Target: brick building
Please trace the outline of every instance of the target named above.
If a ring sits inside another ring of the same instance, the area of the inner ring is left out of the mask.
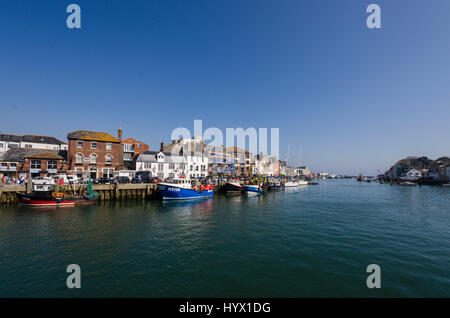
[[[17,178],[21,177],[30,178],[49,176],[66,173],[68,169],[68,164],[66,160],[67,155],[67,151],[63,150],[47,150],[37,149],[13,148],[3,154],[0,159],[0,174],[13,178],[13,177]]]
[[[101,132],[96,132],[81,130],[69,133],[67,137],[68,141],[68,152],[69,172],[75,174],[79,177],[84,176],[89,176],[93,179],[104,177],[112,177],[117,174],[122,164],[121,128],[118,132],[119,137],[115,137],[107,133]]]
[[[132,138],[127,138],[122,141],[123,151],[123,169],[128,170],[136,170],[136,162],[138,155],[150,149],[148,145],[140,141],[136,140]]]

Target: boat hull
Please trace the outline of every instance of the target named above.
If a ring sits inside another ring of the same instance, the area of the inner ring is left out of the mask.
[[[238,193],[242,192],[243,188],[242,186],[234,183],[227,182],[224,186],[223,189],[224,192],[229,193]]]
[[[159,184],[158,187],[161,193],[163,200],[183,200],[190,199],[205,198],[210,197],[214,195],[214,190],[209,190],[197,191],[193,189],[189,189],[172,185]]]
[[[44,206],[42,207],[51,206],[74,206],[76,201],[72,198],[68,199],[62,198],[61,199],[50,197],[52,196],[36,195],[30,195],[17,193],[17,198],[20,204],[24,206]]]
[[[261,194],[263,193],[263,189],[261,187],[253,185],[247,185],[245,186],[244,186],[242,191],[244,194],[251,195],[256,195]]]

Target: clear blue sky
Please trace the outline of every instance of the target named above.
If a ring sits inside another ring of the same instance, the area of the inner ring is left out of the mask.
[[[287,146],[291,146],[290,164],[297,164],[298,148],[302,147],[302,162],[317,171],[354,174],[373,174],[390,166],[398,159],[411,155],[426,155],[433,158],[450,153],[450,0],[421,1],[351,0],[316,1],[212,0],[170,1],[28,1],[0,0],[0,130],[7,133],[52,135],[64,139],[69,131],[81,129],[105,131],[115,134],[119,126],[123,127],[125,137],[135,137],[158,149],[161,140],[169,141],[172,128],[182,126],[193,129],[193,119],[202,119],[205,127],[280,127],[282,159],[286,156]],[[369,30],[366,26],[366,6],[371,3],[380,4],[382,11],[382,30]],[[66,5],[78,3],[82,10],[82,30],[71,30],[66,27]]]

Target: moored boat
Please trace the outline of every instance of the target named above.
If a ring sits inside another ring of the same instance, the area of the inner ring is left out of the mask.
[[[405,181],[407,182],[400,182],[399,185],[406,186],[416,186],[417,184],[413,182]]]
[[[262,194],[263,192],[263,190],[261,186],[259,185],[244,185],[243,188],[242,192],[245,194],[250,195],[255,195]]]
[[[299,186],[299,182],[295,181],[286,181],[285,183],[285,187],[288,188],[297,187]]]
[[[223,188],[223,191],[229,194],[237,193],[241,193],[243,189],[243,188],[240,183],[240,180],[236,179],[231,179],[227,181]]]
[[[269,184],[268,189],[272,191],[277,191],[284,190],[284,185],[279,181],[271,181]]]
[[[20,204],[24,206],[75,206],[75,198],[67,198],[61,195],[55,195],[55,192],[49,191],[40,191],[38,192],[34,192],[30,194],[17,193],[17,198]]]
[[[203,198],[209,197],[214,195],[214,187],[211,185],[202,185],[198,187],[192,187],[192,186],[189,180],[183,179],[175,179],[170,183],[159,183],[158,187],[162,195],[163,200],[175,200]]]
[[[64,206],[71,206],[85,204],[94,204],[97,200],[98,194],[94,192],[92,188],[92,183],[89,179],[88,187],[88,191],[83,193],[82,195],[75,195],[58,192],[55,191],[55,185],[43,184],[41,186],[37,186],[33,185],[33,190],[31,194],[16,193],[16,195],[20,205],[27,206],[35,207]]]

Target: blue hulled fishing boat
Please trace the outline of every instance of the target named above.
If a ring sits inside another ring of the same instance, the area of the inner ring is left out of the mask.
[[[242,192],[245,194],[250,195],[255,195],[262,194],[263,192],[263,190],[261,186],[257,185],[244,185],[243,188]]]
[[[175,179],[170,183],[159,183],[158,186],[164,200],[174,200],[203,198],[210,197],[214,195],[214,190],[212,185],[201,186],[197,187],[192,187],[190,181],[185,179]]]

